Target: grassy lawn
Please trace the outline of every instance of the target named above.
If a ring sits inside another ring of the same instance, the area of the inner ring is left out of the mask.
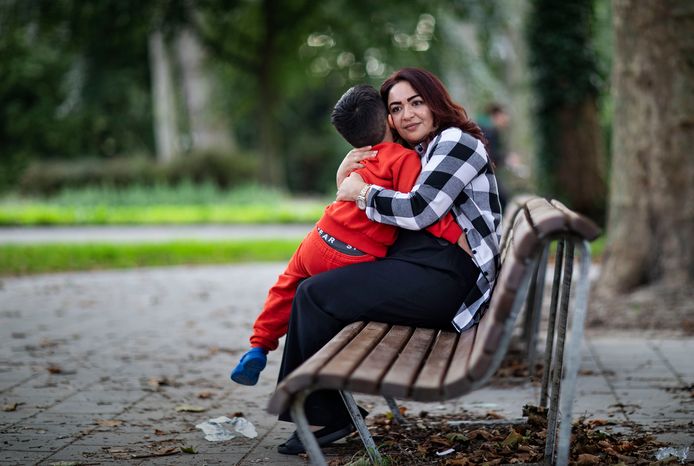
[[[199,264],[225,264],[243,262],[274,261],[287,261],[298,245],[301,239],[291,240],[248,240],[209,242],[195,242],[187,241],[152,244],[51,244],[25,245],[0,245],[0,276],[9,276],[70,271]]]
[[[286,223],[313,223],[319,218],[330,199],[295,199],[282,192],[251,186],[225,191],[210,185],[191,185],[186,183],[176,186],[130,187],[126,189],[94,188],[64,191],[50,198],[43,199],[6,196],[0,200],[0,226],[77,225],[237,224]],[[215,264],[258,261],[286,261],[300,242],[296,240],[177,241],[155,244],[74,244],[0,245],[0,276],[7,276],[68,271],[194,264]],[[591,245],[593,260],[598,261],[604,248],[604,236]]]
[[[308,199],[295,199],[282,192],[251,186],[226,191],[210,185],[197,186],[184,184],[177,186],[132,187],[125,189],[105,188],[90,188],[64,191],[49,198],[30,198],[15,196],[7,196],[0,200],[0,226],[75,225],[145,225],[168,224],[206,224],[313,223],[319,218],[325,206],[331,200],[318,198]]]

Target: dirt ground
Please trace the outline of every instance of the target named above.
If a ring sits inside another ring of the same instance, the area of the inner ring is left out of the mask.
[[[586,321],[587,330],[593,332],[620,330],[666,331],[685,336],[694,335],[694,289],[685,289],[662,286],[644,288],[624,296],[606,297],[600,288],[594,285]]]

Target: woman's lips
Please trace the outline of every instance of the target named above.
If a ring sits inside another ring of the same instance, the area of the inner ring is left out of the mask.
[[[419,123],[415,123],[413,124],[407,125],[403,128],[407,131],[410,132],[414,131],[418,128],[420,124]]]

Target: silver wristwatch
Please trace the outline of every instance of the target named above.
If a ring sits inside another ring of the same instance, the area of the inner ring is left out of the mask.
[[[370,184],[366,184],[361,190],[358,195],[356,199],[356,203],[357,207],[361,210],[365,210],[366,208],[366,204],[367,196],[368,192],[372,185]]]

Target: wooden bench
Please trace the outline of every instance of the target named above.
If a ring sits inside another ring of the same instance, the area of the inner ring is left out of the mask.
[[[309,393],[318,389],[334,389],[340,391],[372,462],[380,463],[380,455],[352,397],[352,392],[384,396],[396,419],[401,419],[395,399],[419,401],[442,401],[462,396],[483,386],[498,368],[505,356],[521,310],[525,309],[522,334],[533,363],[545,285],[545,273],[552,243],[556,243],[554,277],[552,284],[542,386],[539,405],[547,408],[548,423],[545,462],[549,464],[566,464],[568,460],[572,405],[589,290],[590,253],[588,243],[601,234],[595,224],[556,201],[531,196],[509,207],[501,247],[501,270],[488,308],[478,326],[463,333],[395,325],[377,322],[356,322],[347,326],[320,350],[279,384],[268,405],[268,411],[276,415],[289,408],[312,465],[326,465],[325,460],[315,438],[310,432],[303,405]],[[572,278],[575,252],[581,252],[577,281]],[[572,319],[570,339],[567,345],[567,325],[570,306]],[[574,280],[575,294],[570,296]]]

